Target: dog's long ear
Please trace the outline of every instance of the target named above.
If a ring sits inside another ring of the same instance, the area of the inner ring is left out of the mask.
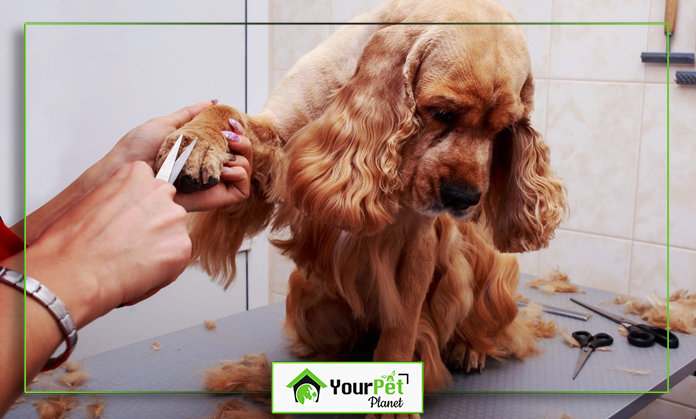
[[[533,108],[534,82],[530,74],[521,91],[521,98],[525,108],[525,116],[519,121],[499,134],[495,141],[491,174],[491,183],[487,198],[484,202],[487,223],[491,229],[493,241],[498,250],[505,252],[522,252],[535,250],[546,247],[553,236],[555,229],[562,220],[567,205],[563,185],[550,168],[549,149],[537,131],[531,126],[529,117]]]
[[[414,117],[415,105],[413,90],[414,78],[427,45],[424,27],[390,26],[376,32],[365,47],[354,74],[346,84],[336,92],[334,98],[320,117],[297,132],[289,142],[285,198],[308,216],[359,235],[372,235],[394,221],[398,204],[395,192],[402,187],[398,174],[401,148],[405,140],[416,133],[419,127]]]

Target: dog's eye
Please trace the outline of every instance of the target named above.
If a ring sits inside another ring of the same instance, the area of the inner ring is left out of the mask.
[[[457,118],[457,114],[453,112],[443,109],[435,109],[430,112],[433,119],[445,124],[450,125],[455,122]]]

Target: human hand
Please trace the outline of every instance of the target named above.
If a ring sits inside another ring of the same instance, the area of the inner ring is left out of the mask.
[[[140,301],[172,282],[185,268],[191,255],[191,242],[187,233],[185,209],[173,202],[175,188],[166,182],[155,179],[151,167],[142,162],[126,163],[98,188],[71,207],[66,213],[47,228],[39,240],[27,250],[27,274],[36,278],[43,283],[64,301],[79,328],[121,304]]]
[[[69,186],[55,197],[28,216],[26,226],[22,220],[11,228],[16,234],[22,235],[26,229],[26,243],[32,245],[48,226],[60,217],[82,198],[107,181],[116,170],[126,164],[138,161],[143,161],[152,167],[159,149],[165,137],[182,126],[202,112],[214,106],[217,100],[199,103],[182,109],[168,116],[155,118],[133,129],[124,136],[105,157],[91,167]],[[176,200],[189,211],[203,211],[238,202],[249,196],[252,151],[248,138],[240,137],[241,141],[228,141],[230,150],[237,155],[236,161],[226,163],[220,177],[222,181],[213,188],[186,196],[177,193]],[[241,135],[245,132],[237,130]]]
[[[217,103],[217,100],[212,100],[185,107],[167,116],[155,117],[132,129],[121,138],[105,158],[117,166],[136,161],[143,161],[152,167],[159,149],[165,137],[174,131],[180,128],[199,114]]]
[[[233,159],[225,162],[220,174],[221,182],[208,190],[191,193],[177,193],[175,201],[191,212],[196,211],[203,211],[238,202],[248,198],[250,191],[250,181],[253,156],[250,140],[246,137],[244,128],[235,119],[229,119],[231,131],[222,131],[222,135],[227,139],[228,145],[233,154]]]
[[[231,122],[232,131],[223,131],[222,135],[228,139],[229,150],[237,157],[234,161],[225,162],[220,177],[221,182],[211,189],[191,194],[176,193],[175,201],[181,205],[188,211],[204,211],[235,203],[247,198],[249,194],[252,157],[252,151],[249,139],[244,136],[245,132],[239,123],[234,126]],[[140,160],[145,162],[152,167],[160,147],[165,137],[189,122],[197,115],[216,104],[217,100],[199,103],[182,109],[168,116],[154,118],[128,132],[114,147],[102,161],[99,169],[109,174],[118,167],[126,163]],[[235,132],[240,136],[236,138],[232,136]]]

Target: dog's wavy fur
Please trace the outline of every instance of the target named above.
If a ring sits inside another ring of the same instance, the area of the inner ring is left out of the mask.
[[[380,361],[424,361],[426,390],[444,389],[452,380],[448,368],[481,367],[485,356],[522,358],[537,352],[533,333],[518,317],[514,295],[519,273],[515,257],[500,252],[525,252],[545,247],[563,216],[566,203],[563,187],[549,167],[549,149],[530,124],[534,87],[523,33],[514,26],[379,25],[346,26],[298,62],[275,90],[262,114],[251,117],[226,106],[216,106],[196,119],[225,129],[227,118],[234,117],[244,125],[254,148],[252,195],[247,201],[193,217],[191,227],[195,259],[210,273],[226,281],[234,276],[234,256],[244,237],[259,233],[270,223],[287,237],[273,241],[298,267],[290,276],[286,323],[292,352],[297,356],[330,359],[365,356]],[[513,21],[512,17],[495,3],[486,0],[429,2],[393,0],[357,19],[370,22]],[[441,207],[436,182],[465,182],[481,191],[481,201],[455,218]],[[451,105],[442,96],[454,96],[462,108],[452,116],[434,108]]]

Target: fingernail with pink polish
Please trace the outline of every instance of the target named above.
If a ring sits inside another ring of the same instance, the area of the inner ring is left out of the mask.
[[[230,125],[236,129],[240,129],[241,127],[239,123],[239,122],[234,119],[230,118],[229,121]]]
[[[239,136],[235,133],[231,131],[222,131],[223,136],[227,139],[231,141],[239,141]]]
[[[212,105],[216,105],[218,103],[218,99],[213,99],[211,100],[210,101],[214,104]]]

